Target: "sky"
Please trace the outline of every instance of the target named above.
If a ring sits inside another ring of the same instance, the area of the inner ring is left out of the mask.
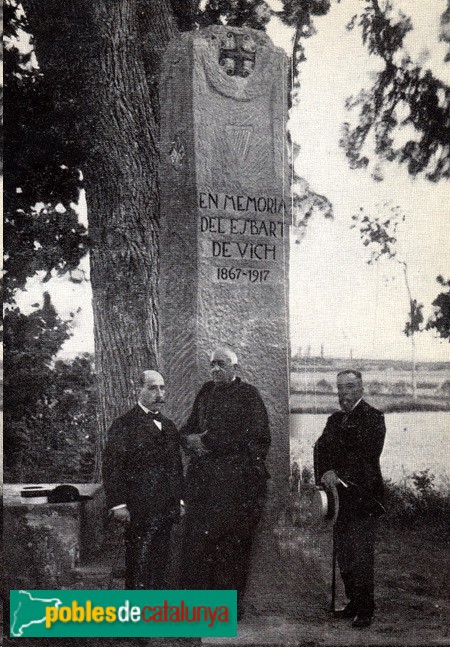
[[[378,183],[371,179],[370,170],[352,170],[348,166],[343,149],[339,147],[342,123],[350,117],[344,106],[347,97],[372,84],[374,71],[380,69],[380,61],[370,56],[362,44],[359,30],[347,31],[345,26],[362,3],[358,0],[343,0],[341,4],[334,4],[327,16],[314,19],[318,34],[304,41],[307,61],[301,65],[301,87],[298,104],[291,109],[289,126],[293,140],[300,146],[295,168],[315,192],[326,196],[333,205],[335,219],[330,221],[318,216],[310,222],[306,235],[298,245],[292,237],[290,271],[290,321],[292,350],[319,354],[322,346],[325,356],[394,359],[410,359],[411,344],[403,333],[409,305],[400,266],[394,262],[384,261],[371,266],[366,263],[369,257],[355,229],[350,228],[352,215],[362,207],[369,213],[374,212],[376,204],[392,203],[400,206],[407,219],[398,232],[398,257],[407,262],[413,297],[425,304],[424,313],[426,317],[431,313],[431,302],[441,290],[435,279],[440,274],[450,279],[450,233],[449,182],[434,184],[420,178],[411,179],[403,169],[392,163],[383,167],[384,180]],[[414,29],[405,39],[405,45],[412,56],[431,68],[434,74],[450,85],[450,65],[443,65],[447,45],[438,41],[439,17],[446,8],[446,0],[396,0],[396,6],[400,6],[412,17]],[[80,308],[75,318],[72,338],[64,346],[62,356],[70,357],[82,352],[93,352],[93,322],[89,282],[73,284],[62,278],[55,278],[44,286],[51,293],[54,304],[63,318]],[[434,338],[430,332],[417,335],[417,357],[419,361],[450,360],[450,343]],[[269,26],[269,33],[274,43],[291,53],[293,32],[274,19]],[[43,288],[38,277],[28,282],[27,291],[18,298],[18,303],[25,311],[42,298]],[[80,219],[86,219],[83,197],[80,206]],[[88,274],[88,261],[84,259],[83,268]],[[281,4],[274,1],[270,3],[276,8]]]
[[[407,219],[398,232],[398,257],[407,261],[413,297],[425,304],[424,313],[427,317],[432,311],[431,303],[441,289],[435,278],[440,274],[450,279],[450,195],[448,182],[432,183],[420,178],[413,180],[396,163],[383,166],[384,180],[378,183],[371,179],[370,170],[351,170],[339,145],[342,123],[350,118],[344,100],[364,87],[370,87],[374,71],[381,69],[377,57],[370,57],[362,44],[359,30],[348,31],[345,27],[361,4],[358,0],[348,0],[333,6],[327,16],[313,19],[318,33],[304,42],[307,61],[301,67],[299,103],[291,110],[290,125],[293,140],[301,147],[296,163],[296,172],[307,180],[313,190],[329,199],[333,205],[335,220],[331,221],[318,217],[310,223],[306,236],[299,244],[291,244],[290,302],[292,350],[305,352],[309,345],[312,353],[319,354],[322,343],[325,355],[347,357],[352,351],[353,357],[410,359],[411,341],[402,333],[407,317],[409,302],[400,265],[390,260],[368,266],[369,253],[360,240],[357,230],[350,228],[352,216],[362,207],[369,213],[375,213],[375,205],[389,202],[400,206]],[[412,17],[414,30],[405,37],[405,46],[412,56],[430,68],[437,77],[450,84],[450,65],[442,64],[448,47],[438,41],[439,18],[446,6],[445,0],[429,0],[425,3],[405,0],[396,4]],[[450,343],[437,339],[430,332],[416,335],[418,360],[450,360]],[[271,25],[270,34],[274,43],[288,50],[293,34],[279,23]]]

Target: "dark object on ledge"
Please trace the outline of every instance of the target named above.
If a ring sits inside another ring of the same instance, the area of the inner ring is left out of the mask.
[[[78,488],[72,485],[65,485],[58,485],[52,490],[48,493],[48,503],[54,504],[57,503],[70,503],[91,500],[94,498],[92,496],[84,495],[80,495]]]

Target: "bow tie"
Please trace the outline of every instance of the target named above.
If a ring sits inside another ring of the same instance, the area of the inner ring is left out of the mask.
[[[146,415],[150,418],[154,420],[161,420],[160,412],[151,411],[150,409]]]

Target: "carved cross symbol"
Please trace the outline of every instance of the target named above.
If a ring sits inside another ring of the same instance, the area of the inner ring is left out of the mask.
[[[249,76],[255,65],[255,59],[256,43],[250,35],[246,34],[240,34],[228,32],[226,36],[221,42],[219,53],[219,64],[225,67],[226,73],[230,76],[240,76],[244,78]]]

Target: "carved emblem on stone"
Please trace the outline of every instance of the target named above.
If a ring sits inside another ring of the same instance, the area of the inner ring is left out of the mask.
[[[223,66],[228,76],[239,76],[245,78],[249,76],[255,65],[256,56],[255,54],[257,46],[255,41],[250,34],[232,32],[228,31],[225,36],[221,38],[219,49],[219,64]]]
[[[177,135],[172,143],[172,146],[169,155],[173,166],[178,172],[183,166],[183,161],[186,155],[185,147],[179,135]]]
[[[280,57],[273,55],[276,50],[267,35],[263,32],[248,28],[229,27],[222,25],[214,25],[194,33],[194,60],[202,61],[205,73],[206,82],[220,94],[241,101],[250,101],[257,97],[270,93],[273,81],[277,76],[284,73]]]
[[[251,137],[253,130],[253,126],[227,125],[226,129],[228,146],[235,155],[238,160],[245,160],[249,147]]]

